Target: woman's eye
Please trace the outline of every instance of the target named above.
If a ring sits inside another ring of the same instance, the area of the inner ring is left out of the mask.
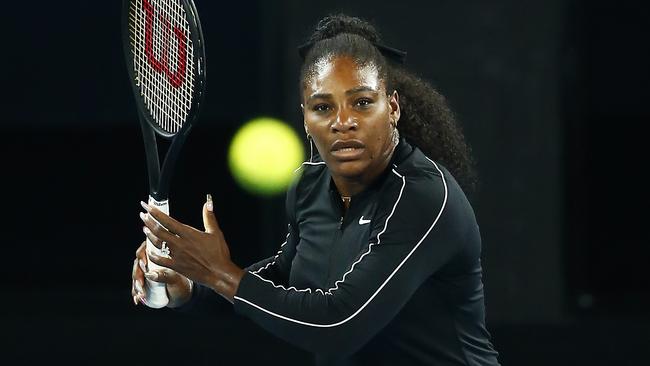
[[[330,107],[326,104],[318,104],[313,107],[313,109],[314,111],[321,112],[327,111],[329,108]]]
[[[368,105],[372,104],[372,101],[364,98],[365,99],[359,99],[356,104],[359,106],[364,107],[368,106]]]

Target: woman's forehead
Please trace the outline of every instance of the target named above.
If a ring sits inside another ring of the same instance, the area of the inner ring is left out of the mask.
[[[359,63],[350,57],[344,56],[333,56],[329,55],[318,59],[310,70],[305,79],[305,91],[308,95],[313,92],[321,92],[325,89],[333,89],[334,87],[353,88],[362,86],[370,88],[374,90],[378,90],[383,86],[383,82],[379,74],[379,70],[373,62]]]

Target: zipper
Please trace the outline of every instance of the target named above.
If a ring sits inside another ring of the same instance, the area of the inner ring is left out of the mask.
[[[330,282],[332,273],[331,271],[332,267],[333,259],[336,254],[335,250],[340,249],[336,244],[340,242],[343,232],[344,217],[349,214],[350,208],[348,208],[345,213],[345,215],[341,215],[338,224],[338,229],[334,237],[331,245],[331,249],[329,257],[329,264],[327,270],[327,280],[328,287]],[[337,193],[333,193],[332,198],[338,203],[338,207],[342,210],[344,209],[344,204]]]
[[[329,263],[327,269],[327,286],[329,286],[331,280],[333,260],[336,255],[336,250],[341,249],[336,244],[340,242],[342,235],[343,230],[342,229],[344,219],[342,215],[338,224],[338,229],[335,234],[331,246],[331,250],[329,254]]]

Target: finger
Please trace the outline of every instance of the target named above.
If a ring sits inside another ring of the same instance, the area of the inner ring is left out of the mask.
[[[136,258],[143,259],[145,260],[145,264],[146,264],[146,241],[143,241],[136,251],[136,253],[135,251]]]
[[[132,283],[131,294],[134,298],[137,293],[135,287],[135,283],[136,273],[138,265],[137,262],[137,258],[134,262],[132,272]]]
[[[139,295],[144,296],[146,295],[146,292],[144,284],[144,275],[147,271],[147,269],[142,260],[138,260],[138,267],[136,270],[136,274],[134,280],[135,280],[134,284],[135,288]]]
[[[139,266],[142,273],[146,273],[148,270],[146,262],[146,256],[145,254],[145,259],[138,259]]]
[[[135,289],[135,288],[134,284],[137,277],[137,273],[139,269],[138,261],[139,260],[135,259],[133,264],[132,273],[132,280],[133,284],[132,285],[132,293]]]
[[[173,233],[180,235],[189,233],[191,228],[184,224],[179,222],[156,208],[156,207],[148,205],[141,201],[141,204],[150,215],[163,226],[168,230]]]
[[[208,193],[206,202],[203,207],[203,220],[205,232],[209,233],[213,233],[221,230],[220,229],[215,214],[214,216],[212,197]]]
[[[172,269],[175,269],[173,259],[157,255],[155,253],[149,252],[148,255],[151,262],[156,264],[160,266]],[[144,274],[144,276],[148,278],[146,274],[153,272],[155,271],[149,271]]]
[[[147,237],[157,248],[161,247],[163,241],[170,243],[175,243],[179,237],[168,231],[154,220],[152,219],[150,215],[141,214],[141,218],[146,226],[143,227],[143,231]]]
[[[132,286],[136,293],[133,295],[139,295],[144,294],[144,275],[145,271],[143,271],[140,262],[141,261],[137,259],[133,261],[133,272],[132,274],[133,286]]]
[[[159,269],[153,271],[147,272],[145,275],[146,279],[160,283],[168,284],[172,284],[178,281],[178,275],[174,271],[167,269]]]
[[[138,305],[141,299],[145,297],[145,293],[143,284],[144,282],[144,276],[139,264],[141,261],[136,258],[133,263],[132,278],[132,285],[131,294],[133,299],[134,305]]]
[[[144,274],[147,270],[146,265],[147,261],[146,256],[146,241],[143,241],[136,251],[136,258],[134,262],[132,273],[132,290],[131,292],[134,304],[137,305],[142,302],[146,295],[144,287]]]
[[[180,276],[175,271],[168,269],[164,268],[153,271],[148,272],[144,275],[147,279],[158,282],[168,284],[173,284],[179,282]]]
[[[143,231],[148,240],[149,241],[157,248],[161,248],[163,241],[162,239],[157,236],[153,233],[151,231],[147,226],[143,226]]]

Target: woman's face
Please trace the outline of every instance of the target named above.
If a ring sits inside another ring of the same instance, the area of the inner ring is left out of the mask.
[[[378,175],[388,165],[393,149],[393,128],[390,123],[396,124],[400,114],[397,92],[387,95],[383,80],[379,76],[378,70],[373,64],[357,65],[351,57],[323,58],[315,64],[312,73],[306,75],[303,92],[303,112],[306,132],[310,134],[321,156],[330,170],[333,177],[365,181]]]

